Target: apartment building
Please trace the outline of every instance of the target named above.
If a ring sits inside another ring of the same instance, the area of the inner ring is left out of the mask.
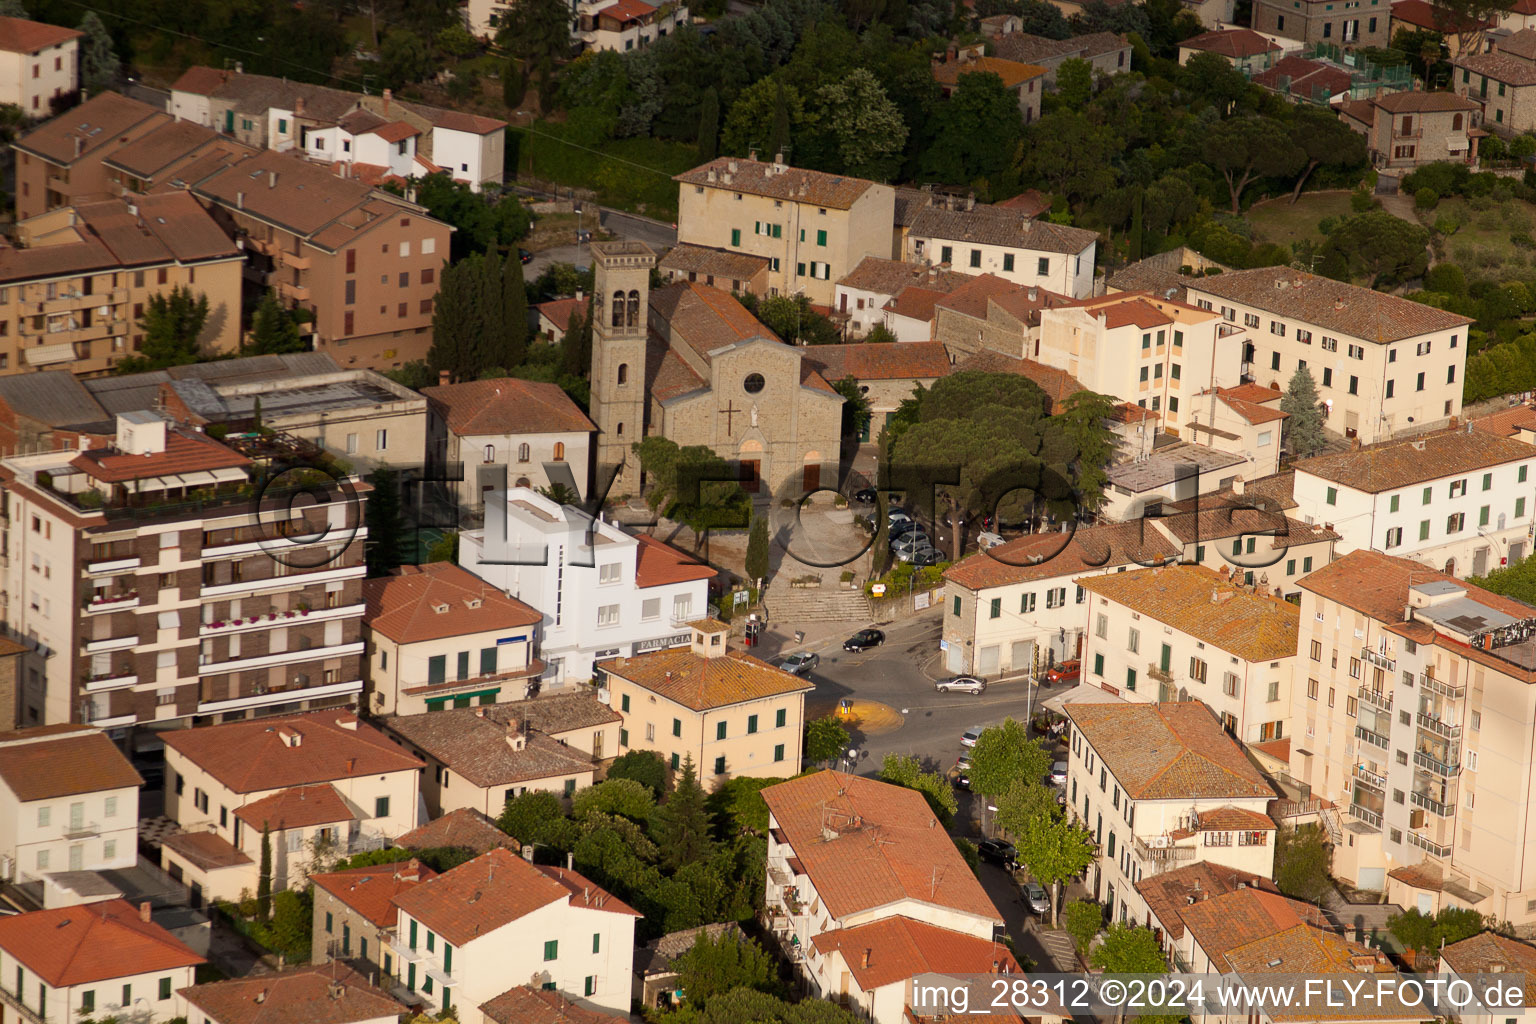
[[[1276,791],[1224,729],[1210,709],[1198,701],[1153,704],[1076,702],[1064,705],[1071,733],[1066,790],[1068,813],[1094,835],[1099,857],[1089,870],[1095,897],[1107,907],[1112,921],[1138,923],[1146,919],[1146,903],[1136,884],[1164,871],[1194,862],[1211,862],[1266,878],[1272,877],[1276,827],[1265,811]]]
[[[861,179],[790,167],[778,159],[770,163],[754,159],[721,158],[676,176],[679,187],[678,242],[745,253],[769,260],[768,286],[771,294],[806,295],[811,302],[830,307],[834,304],[836,283],[868,256],[891,258],[896,194],[891,187]]]
[[[0,1001],[6,1016],[33,1024],[51,1024],[106,1014],[156,1024],[184,1016],[186,1007],[180,991],[193,983],[195,969],[206,961],[162,927],[150,921],[150,903],[134,906],[118,898],[90,904],[14,914],[0,918]]]
[[[1124,293],[1041,310],[1036,360],[1071,373],[1089,390],[1114,396],[1161,414],[1163,430],[1181,437],[1196,406],[1195,395],[1210,388],[1235,386],[1241,383],[1243,346],[1249,340],[1244,330],[1209,311],[1147,294]]]
[[[976,206],[970,200],[954,204],[931,204],[918,212],[906,231],[904,256],[908,261],[931,264],[969,274],[990,274],[1017,285],[1039,288],[1078,299],[1093,295],[1097,232],[1035,219],[1021,211],[1003,207]]]
[[[315,350],[331,354],[342,368],[388,369],[425,356],[431,341],[432,309],[452,227],[426,215],[421,207],[336,175],[325,168],[292,155],[268,150],[202,179],[191,189],[198,198],[219,208],[216,215],[247,252],[249,271],[275,290],[286,305],[312,311]]]
[[[312,963],[318,965],[340,959],[361,970],[390,979],[394,976],[393,955],[390,950],[398,917],[392,898],[439,874],[414,858],[407,860],[309,875],[314,902],[311,943]]]
[[[598,52],[608,51],[631,52],[644,47],[689,23],[689,10],[685,4],[669,4],[653,5],[642,0],[583,0],[579,5],[577,34],[587,50]]]
[[[592,439],[596,426],[558,384],[501,378],[438,385],[421,390],[429,404],[429,462],[443,470],[436,478],[450,481],[459,508],[479,509],[484,501],[479,478],[483,468],[504,467],[511,486],[547,489],[558,483],[583,500],[590,490]]]
[[[1092,625],[1083,650],[1083,679],[1131,702],[1200,701],[1207,705],[1229,734],[1246,744],[1280,739],[1287,733],[1298,617],[1296,605],[1234,582],[1227,574],[1198,565],[1177,565],[1083,579]]]
[[[102,92],[69,112],[68,116],[47,121],[12,142],[15,158],[15,217],[21,221],[51,209],[109,198],[115,194],[104,158],[170,120],[169,115],[153,107],[113,92]]]
[[[1253,479],[1278,473],[1285,421],[1290,416],[1279,407],[1284,393],[1250,384],[1212,388],[1197,394],[1191,404],[1186,429],[1190,437],[1216,450],[1242,455],[1247,463],[1240,471],[1245,479]]]
[[[1282,267],[1230,272],[1189,281],[1189,302],[1202,309],[1218,311],[1229,324],[1245,327],[1249,349],[1242,370],[1256,382],[1283,391],[1299,365],[1306,365],[1318,388],[1328,429],[1368,444],[1404,431],[1421,431],[1460,414],[1468,318],[1393,296]]]
[[[426,763],[421,792],[429,813],[436,816],[467,808],[491,818],[498,817],[508,801],[531,790],[557,793],[565,798],[593,784],[597,766],[618,752],[622,717],[593,694],[564,694],[512,703],[388,717],[381,723],[394,739]]]
[[[300,967],[246,978],[227,979],[184,988],[179,992],[187,1007],[186,1018],[190,1024],[320,1024],[395,1024],[406,1007],[346,965]]]
[[[763,789],[769,811],[766,913],[770,932],[814,998],[838,1001],[878,1024],[898,1024],[909,1019],[910,979],[927,972],[992,973],[1009,960],[1007,949],[993,938],[1003,919],[919,793],[864,777],[824,770]]]
[[[704,787],[714,788],[735,777],[786,777],[796,774],[801,766],[806,693],[815,687],[811,682],[728,646],[729,626],[710,618],[689,623],[690,646],[598,662],[599,680],[622,717],[618,753],[639,749],[653,750],[667,758],[674,771],[689,757]]]
[[[1452,87],[1460,98],[1480,104],[1482,125],[1507,137],[1536,128],[1536,30],[1523,29],[1495,42],[1491,52],[1461,55],[1452,59]]]
[[[350,711],[332,711],[259,719],[165,732],[166,764],[165,814],[183,831],[166,839],[162,849],[164,868],[209,899],[236,898],[243,887],[254,891],[264,829],[270,831],[274,888],[300,883],[312,864],[389,844],[388,840],[417,826],[418,779],[424,764]],[[216,844],[240,870],[206,870],[198,861]]]
[[[294,509],[285,481],[265,479],[260,467],[275,460],[319,466],[319,452],[299,441],[279,435],[229,436],[224,442],[146,412],[124,412],[106,437],[87,437],[79,450],[62,449],[0,459],[0,482],[5,494],[3,588],[10,625],[48,651],[43,690],[23,694],[27,724],[91,723],[103,728],[164,728],[354,702],[362,687],[363,510],[354,481],[304,491],[313,503]]]
[[[585,682],[593,677],[594,662],[689,644],[693,635],[687,625],[705,613],[714,569],[649,536],[628,534],[613,524],[593,517],[573,506],[563,506],[527,488],[515,487],[486,502],[485,527],[460,532],[459,564],[503,592],[542,612],[542,620],[537,628],[546,681],[557,683]]]
[[[106,734],[84,725],[61,725],[0,733],[0,875],[12,882],[56,871],[97,871],[132,867],[136,860],[140,776]]]
[[[26,119],[39,119],[53,115],[55,105],[71,98],[79,90],[79,42],[84,34],[77,30],[16,17],[2,17],[0,21],[0,103],[17,107]]]
[[[1520,853],[1533,831],[1533,806],[1526,775],[1530,737],[1536,724],[1531,624],[1536,608],[1477,588],[1405,558],[1360,549],[1304,580],[1289,763],[1293,782],[1347,810],[1342,843],[1335,847],[1333,872],[1363,889],[1382,890],[1403,906],[1417,906],[1426,895],[1431,912],[1445,906],[1469,907],[1524,928],[1536,920],[1536,881]]]
[[[1425,92],[1415,90],[1380,94],[1371,98],[1344,102],[1339,109],[1341,120],[1353,130],[1366,137],[1371,162],[1379,168],[1412,168],[1447,159],[1475,165],[1483,106],[1465,96],[1444,92]]]
[[[531,979],[534,986],[556,990],[583,1007],[623,1014],[629,1006],[636,911],[571,869],[531,864],[506,850],[495,849],[392,898],[399,913],[391,946],[399,980],[435,1014],[453,1008],[462,1024],[483,1024],[487,1017],[479,1007],[506,992],[510,980]]]
[[[1326,43],[1346,48],[1387,46],[1390,40],[1389,27],[1392,6],[1390,0],[1355,0],[1353,5],[1326,3],[1322,0],[1256,0],[1252,14],[1251,27],[1258,32],[1282,37],[1308,45]]]
[[[0,373],[23,373],[62,365],[79,374],[101,374],[141,350],[144,334],[143,316],[151,300],[181,287],[208,300],[209,314],[198,341],[207,355],[231,354],[240,346],[243,256],[239,248],[188,193],[172,193],[86,203],[35,215],[14,226],[19,247],[0,246]]]
[[[1364,446],[1353,451],[1296,461],[1293,492],[1300,513],[1310,520],[1329,524],[1340,534],[1340,550],[1373,549],[1416,560],[1452,575],[1484,576],[1489,570],[1519,563],[1529,552],[1536,488],[1531,469],[1536,465],[1536,449],[1525,442],[1473,429],[1469,426]]]
[[[890,303],[907,289],[914,288],[943,295],[972,280],[970,276],[932,264],[924,265],[905,260],[895,260],[871,256],[861,260],[851,272],[837,281],[835,307],[838,314],[847,316],[847,328],[853,335],[862,337],[877,324],[892,326],[887,314]],[[910,342],[930,340],[926,322],[920,330],[897,335],[897,340]]]
[[[1536,947],[1492,931],[1485,931],[1459,942],[1443,946],[1439,952],[1438,973],[1469,981],[1471,975],[1495,973],[1536,975]],[[1463,1024],[1496,1024],[1504,1015],[1494,1011],[1482,1013],[1467,1011],[1460,1014]]]

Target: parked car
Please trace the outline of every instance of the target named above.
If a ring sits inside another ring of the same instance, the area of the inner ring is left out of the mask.
[[[971,785],[968,771],[957,773],[953,781],[954,787],[968,792],[971,790]]]
[[[868,488],[864,488],[855,492],[852,499],[854,503],[862,505],[873,505],[877,500],[878,494],[874,489]]]
[[[1005,540],[1000,534],[989,531],[984,531],[977,536],[977,547],[979,551],[985,551],[991,548],[1004,544]]]
[[[1078,680],[1080,675],[1081,667],[1080,661],[1075,659],[1061,662],[1051,668],[1046,674],[1046,683],[1052,685]]]
[[[1012,844],[1004,840],[992,838],[981,840],[977,845],[979,855],[985,861],[1002,864],[1006,864],[1016,860],[1017,851]]]
[[[921,547],[902,551],[897,553],[898,560],[904,563],[909,563],[919,568],[936,565],[941,561],[941,556],[936,550],[930,547]]]
[[[534,256],[532,252],[526,249],[520,247],[518,250],[519,257],[522,264],[526,264],[530,263]]]
[[[890,507],[886,513],[888,522],[893,524],[898,522],[911,521],[913,517],[903,510],[895,507]]]
[[[845,651],[857,653],[882,645],[886,638],[882,631],[875,629],[865,629],[857,632],[844,643],[843,647]]]
[[[1065,760],[1054,762],[1047,778],[1048,782],[1052,785],[1059,786],[1065,786],[1067,780],[1068,764]]]
[[[968,775],[972,767],[971,755],[967,752],[960,755],[957,759],[955,766],[955,770],[960,773]]]
[[[926,549],[933,550],[934,546],[929,538],[925,535],[914,533],[910,533],[892,541],[889,548],[897,554],[915,549]]]
[[[975,677],[967,676],[957,676],[946,679],[940,680],[935,684],[937,692],[945,693],[958,692],[979,695],[985,691],[986,687],[985,681]]]
[[[801,652],[790,655],[782,661],[780,667],[794,675],[801,676],[807,675],[810,671],[819,665],[819,655],[811,652]]]
[[[963,747],[974,747],[979,737],[983,730],[983,727],[978,725],[968,729],[962,734],[961,743]]]
[[[893,540],[913,533],[922,536],[926,536],[926,531],[921,525],[909,519],[891,521],[886,532]]]
[[[1043,916],[1049,914],[1051,908],[1049,894],[1039,883],[1031,881],[1023,884],[1023,892],[1026,904],[1034,914]]]

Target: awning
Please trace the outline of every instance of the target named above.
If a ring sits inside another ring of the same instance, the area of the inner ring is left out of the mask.
[[[46,365],[75,360],[75,345],[70,342],[63,342],[36,346],[23,349],[24,358],[29,365]]]
[[[1081,683],[1071,689],[1043,701],[1044,707],[1057,713],[1064,713],[1065,705],[1079,703],[1127,703],[1124,699],[1090,683]]]

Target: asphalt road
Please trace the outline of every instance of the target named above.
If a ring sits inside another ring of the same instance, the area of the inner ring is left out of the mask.
[[[660,253],[676,245],[677,237],[675,228],[650,219],[608,209],[600,209],[600,222],[602,229],[620,238],[641,241]],[[572,244],[538,251],[524,269],[525,279],[532,280],[546,267],[555,263],[568,263],[583,267],[590,263],[590,246]]]

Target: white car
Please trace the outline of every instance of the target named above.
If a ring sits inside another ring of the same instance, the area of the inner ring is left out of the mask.
[[[977,536],[977,547],[979,551],[985,551],[991,548],[1001,545],[1005,543],[1005,539],[997,533],[988,531],[984,531]]]
[[[978,725],[968,729],[962,734],[961,741],[962,746],[967,748],[974,747],[983,731],[984,727]]]
[[[1048,776],[1048,781],[1051,785],[1058,786],[1065,786],[1067,781],[1068,769],[1068,763],[1065,761],[1055,761]]]

